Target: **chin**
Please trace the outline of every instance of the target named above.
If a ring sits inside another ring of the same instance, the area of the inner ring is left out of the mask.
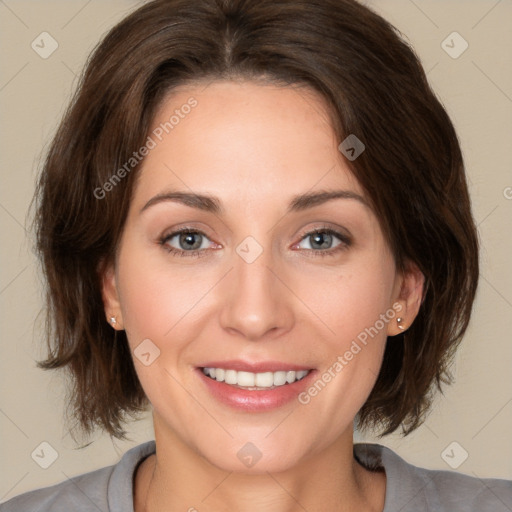
[[[297,451],[297,443],[289,441],[280,445],[270,443],[262,435],[259,442],[253,435],[253,441],[239,442],[235,441],[228,444],[222,444],[214,442],[215,446],[209,446],[199,450],[199,455],[206,459],[209,463],[224,471],[250,475],[254,475],[270,473],[276,473],[286,471],[298,465],[309,453]],[[291,453],[290,446],[294,446],[295,450]]]

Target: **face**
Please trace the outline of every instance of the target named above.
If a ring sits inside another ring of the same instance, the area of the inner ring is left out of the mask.
[[[150,135],[149,150],[143,162],[113,268],[104,275],[105,311],[118,314],[118,325],[126,330],[140,382],[153,406],[155,425],[162,435],[175,438],[219,468],[231,471],[247,470],[250,456],[260,457],[254,471],[281,471],[327,449],[340,439],[352,435],[352,422],[374,385],[381,363],[387,335],[395,335],[403,277],[396,272],[394,259],[368,201],[341,154],[322,99],[310,90],[249,83],[218,82],[173,91],[156,115]]]

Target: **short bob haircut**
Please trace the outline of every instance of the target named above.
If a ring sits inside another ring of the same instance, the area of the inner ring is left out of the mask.
[[[126,439],[125,416],[147,411],[148,401],[137,377],[125,332],[113,330],[107,321],[101,294],[101,273],[107,263],[113,262],[140,166],[136,165],[106,193],[97,193],[146,141],[154,114],[173,88],[220,80],[250,80],[286,87],[306,87],[319,92],[327,104],[334,131],[340,142],[353,133],[367,146],[363,154],[347,164],[369,198],[400,271],[406,269],[409,261],[415,263],[425,276],[424,296],[418,315],[408,330],[387,341],[381,372],[371,393],[357,416],[358,429],[374,429],[382,437],[400,428],[405,436],[422,424],[437,389],[454,381],[448,366],[468,325],[479,276],[478,239],[471,208],[460,147],[452,122],[431,88],[417,56],[395,28],[370,9],[353,0],[153,0],[137,9],[111,30],[92,53],[70,105],[49,148],[35,193],[37,246],[47,284],[46,340],[49,354],[38,366],[45,369],[66,368],[72,384],[68,390],[68,410],[82,433],[89,434],[99,427],[118,439]]]

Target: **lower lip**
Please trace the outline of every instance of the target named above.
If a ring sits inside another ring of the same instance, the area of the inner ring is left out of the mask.
[[[258,390],[247,390],[235,387],[224,382],[220,382],[205,375],[200,367],[197,372],[211,394],[220,402],[237,409],[251,412],[266,411],[278,408],[297,398],[299,394],[307,388],[314,377],[315,370],[311,370],[304,378],[291,384],[282,385],[272,389]]]

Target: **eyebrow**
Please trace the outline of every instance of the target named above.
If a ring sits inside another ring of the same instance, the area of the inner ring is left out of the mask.
[[[157,204],[170,201],[180,203],[193,208],[216,214],[222,214],[224,210],[221,202],[219,198],[215,196],[178,191],[167,191],[151,198],[142,208],[140,213]],[[302,194],[292,197],[286,213],[299,212],[325,203],[337,199],[350,199],[355,200],[368,207],[370,206],[368,202],[364,197],[357,193],[349,190],[324,190],[320,191]]]

